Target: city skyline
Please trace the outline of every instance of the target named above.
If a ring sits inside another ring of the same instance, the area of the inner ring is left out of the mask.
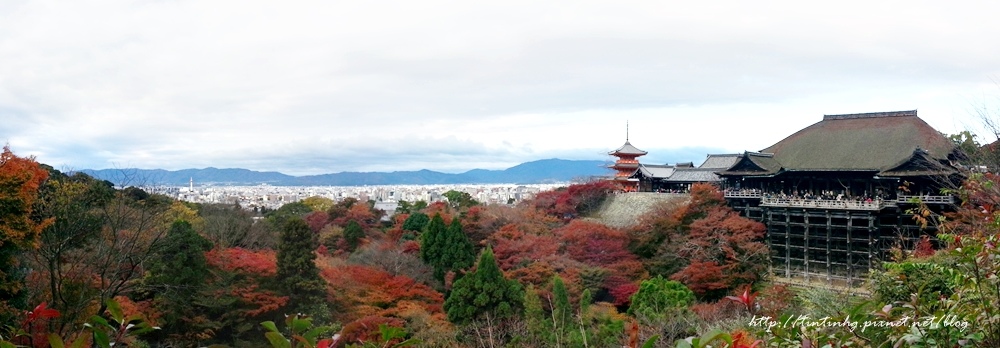
[[[990,18],[1000,4],[983,1],[958,4],[898,2],[842,2],[828,5],[794,2],[632,3],[574,2],[572,6],[526,2],[487,3],[407,2],[374,3],[181,1],[165,2],[87,1],[59,4],[36,1],[0,2],[0,138],[16,152],[61,169],[152,168],[171,170],[214,167],[308,175],[354,171],[404,171],[425,169],[454,174],[472,169],[501,169],[538,159],[603,160],[628,137],[635,146],[650,153],[641,160],[647,163],[701,162],[706,154],[758,151],[830,114],[914,110],[935,129],[949,134],[971,129],[988,142],[974,115],[978,107],[996,107],[999,46],[988,44],[1000,31],[1000,24]]]

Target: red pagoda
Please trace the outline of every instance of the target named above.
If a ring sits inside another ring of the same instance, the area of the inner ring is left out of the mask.
[[[637,158],[648,153],[639,149],[630,144],[627,136],[625,144],[616,150],[608,154],[617,157],[616,162],[608,168],[614,169],[616,172],[612,180],[619,184],[622,190],[626,192],[635,192],[639,190],[639,180],[635,178],[630,179],[630,177],[639,167],[639,162]]]

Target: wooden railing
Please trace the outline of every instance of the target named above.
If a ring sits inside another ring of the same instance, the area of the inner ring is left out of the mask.
[[[955,204],[954,196],[942,196],[920,195],[911,195],[913,196],[899,195],[896,200],[897,203],[913,203],[918,201],[918,200],[924,203],[943,204]]]
[[[894,201],[881,201],[883,200],[865,201],[835,200],[803,199],[762,198],[761,206],[780,207],[812,208],[829,209],[858,210],[863,210],[878,211],[885,207],[891,207],[896,205]]]
[[[727,191],[723,193],[725,198],[762,198],[764,193],[757,192],[753,192],[731,191]]]

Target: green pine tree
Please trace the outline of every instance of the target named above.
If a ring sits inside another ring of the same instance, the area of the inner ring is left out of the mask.
[[[573,324],[572,315],[573,313],[568,296],[567,290],[563,281],[557,274],[553,278],[553,296],[554,296],[552,316],[557,345],[561,346],[566,342],[565,337],[574,325]]]
[[[440,241],[440,245],[435,247],[440,253],[440,257],[436,260],[432,260],[431,263],[435,270],[435,275],[439,280],[443,280],[447,272],[466,269],[472,266],[475,260],[474,247],[467,237],[464,233],[459,219],[454,218],[451,223],[438,240]]]
[[[429,265],[434,266],[441,256],[440,241],[441,237],[446,231],[446,227],[442,217],[438,214],[436,214],[425,227],[421,237],[420,257]]]
[[[695,298],[694,293],[683,284],[677,281],[664,279],[661,275],[657,277],[645,280],[641,282],[639,290],[631,296],[631,304],[627,312],[638,317],[655,318],[660,318],[672,315],[679,309],[685,308],[695,302]]]
[[[430,217],[423,213],[419,212],[416,212],[407,217],[402,226],[402,230],[413,231],[422,231],[425,226],[430,222]]]
[[[454,323],[466,323],[484,316],[488,313],[495,317],[509,317],[519,313],[524,296],[520,284],[513,280],[509,280],[504,277],[496,261],[491,248],[487,247],[481,254],[476,270],[457,280],[454,285],[444,304],[444,308],[448,315],[448,319]]]
[[[162,318],[167,334],[183,334],[187,330],[186,319],[195,315],[194,310],[195,298],[206,283],[209,273],[204,253],[212,248],[211,242],[199,235],[187,221],[178,220],[173,223],[164,240],[161,248],[151,260],[149,270],[150,275],[146,282],[155,292],[155,296],[158,306],[163,309],[164,317]]]
[[[297,217],[289,219],[282,232],[277,257],[277,271],[276,280],[279,287],[285,295],[289,296],[288,308],[294,313],[303,313],[311,316],[323,323],[331,317],[325,302],[325,293],[326,283],[319,275],[319,271],[315,263],[316,255],[314,251],[318,246],[308,225],[303,219]]]
[[[365,235],[363,230],[361,226],[357,221],[351,220],[347,225],[344,230],[343,234],[345,240],[347,244],[347,250],[352,253],[358,246],[361,240]]]
[[[550,327],[545,317],[545,312],[538,292],[532,284],[528,284],[524,292],[524,298],[523,302],[524,308],[524,316],[528,331],[532,337],[529,341],[534,342],[542,342],[550,331]]]

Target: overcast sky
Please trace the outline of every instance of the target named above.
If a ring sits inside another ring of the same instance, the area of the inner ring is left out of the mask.
[[[689,1],[452,1],[32,1],[0,0],[0,139],[16,152],[62,169],[235,167],[299,175],[354,171],[502,169],[526,161],[550,158],[608,160],[607,152],[625,143],[627,121],[631,144],[649,152],[643,163],[702,162],[706,154],[760,150],[829,114],[919,109],[920,117],[942,132],[953,133],[975,126],[972,108],[993,103],[1000,95],[1000,20],[1000,2],[882,1],[847,2]]]

